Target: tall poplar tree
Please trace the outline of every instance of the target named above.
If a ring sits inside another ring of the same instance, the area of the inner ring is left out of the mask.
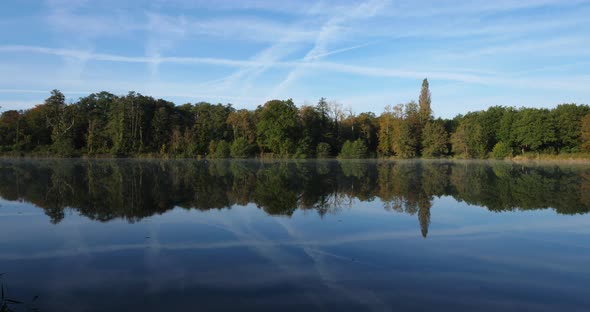
[[[429,81],[425,78],[422,83],[421,92],[419,98],[419,112],[420,122],[423,126],[432,119],[431,98],[431,94],[429,88]]]

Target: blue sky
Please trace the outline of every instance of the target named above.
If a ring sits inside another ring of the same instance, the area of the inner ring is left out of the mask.
[[[385,105],[403,103],[417,99],[422,79],[426,77],[430,80],[434,114],[443,117],[487,108],[492,105],[550,107],[566,102],[590,103],[590,0],[453,1],[449,0],[411,1],[381,0],[352,1],[344,0],[297,1],[229,0],[206,1],[200,0],[103,0],[99,1],[65,0],[36,1],[28,0],[3,0],[0,4],[0,103],[2,110],[28,108],[43,101],[52,89],[61,89],[70,100],[101,90],[124,94],[131,90],[170,100],[178,104],[202,101],[232,103],[234,107],[251,109],[273,98],[293,98],[297,105],[315,104],[321,96],[339,103],[355,112],[372,111],[379,114]]]

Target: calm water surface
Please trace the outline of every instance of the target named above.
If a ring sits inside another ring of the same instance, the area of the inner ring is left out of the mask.
[[[393,162],[377,161],[311,161],[293,162],[225,161],[170,161],[0,160],[0,273],[9,298],[30,302],[42,311],[313,311],[325,310],[336,311],[590,311],[590,166],[520,165],[505,163],[422,161]]]

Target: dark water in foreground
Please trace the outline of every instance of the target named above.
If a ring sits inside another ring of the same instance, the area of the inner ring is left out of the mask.
[[[31,302],[32,296],[39,296],[33,305],[43,311],[322,311],[590,311],[590,166],[522,166],[507,163],[447,162],[310,161],[302,162],[97,161],[67,160],[21,161],[0,160],[0,272],[10,298]]]

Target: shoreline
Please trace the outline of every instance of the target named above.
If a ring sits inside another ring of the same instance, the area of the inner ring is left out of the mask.
[[[2,154],[0,160],[13,160],[17,159],[30,160],[49,160],[66,159],[89,160],[148,160],[171,161],[193,160],[200,161],[249,161],[253,160],[262,161],[323,161],[327,160],[348,161],[439,161],[466,162],[508,162],[520,164],[550,163],[569,164],[590,164],[590,154],[584,154],[538,155],[523,156],[521,155],[510,158],[499,159],[491,158],[480,159],[474,158],[458,158],[452,157],[430,158],[419,157],[413,158],[380,157],[360,158],[341,158],[337,157],[319,158],[270,157],[229,158],[210,158],[204,157],[182,158],[166,157],[150,155],[144,155],[124,157],[119,157],[107,155],[86,156],[88,155],[64,157],[53,155],[32,155],[22,154],[18,155]]]

